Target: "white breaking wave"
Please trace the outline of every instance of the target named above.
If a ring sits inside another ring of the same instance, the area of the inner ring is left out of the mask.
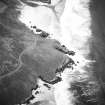
[[[61,17],[61,21],[60,19],[61,25],[62,37],[56,39],[58,40],[63,44],[70,50],[72,50],[76,52],[76,53],[77,54],[72,57],[75,62],[79,61],[79,62],[76,67],[75,65],[73,71],[69,69],[70,70],[66,69],[63,73],[62,75],[63,81],[57,84],[56,83],[55,90],[55,96],[56,104],[59,105],[74,105],[76,99],[75,98],[73,95],[72,91],[70,91],[71,86],[70,84],[76,80],[77,81],[81,81],[81,77],[84,80],[88,78],[89,75],[88,74],[85,70],[85,66],[90,66],[88,65],[95,61],[93,61],[86,59],[86,55],[90,54],[89,53],[89,46],[88,39],[91,38],[92,33],[90,28],[91,22],[91,18],[89,8],[89,0],[66,0],[66,2],[64,12]]]
[[[60,25],[53,13],[53,11],[43,6],[37,7],[39,8],[34,8],[27,6],[23,6],[22,9],[21,16],[19,17],[20,21],[21,21],[26,24],[26,26],[30,28],[32,25],[36,25],[39,28],[49,33],[53,34],[54,35],[50,37],[56,39],[60,42],[60,43],[64,45],[70,50],[72,50],[76,52],[76,55],[72,56],[70,56],[75,62],[77,65],[78,66],[73,65],[73,70],[69,69],[65,69],[65,71],[61,74],[62,80],[62,81],[58,83],[53,85],[52,88],[51,92],[45,92],[48,90],[43,90],[43,85],[42,88],[39,90],[41,90],[40,95],[39,95],[35,97],[39,97],[31,103],[33,103],[37,101],[48,100],[51,96],[55,98],[55,105],[74,105],[75,100],[76,100],[74,96],[72,91],[70,91],[71,86],[70,84],[76,80],[77,81],[81,81],[81,77],[83,79],[88,78],[88,76],[89,76],[85,70],[85,65],[89,66],[90,63],[93,62],[93,61],[86,59],[86,55],[90,54],[89,53],[89,50],[88,39],[91,38],[91,34],[92,34],[90,27],[91,23],[91,18],[89,8],[89,4],[90,0],[66,0],[64,11],[60,19]],[[79,62],[79,63],[76,62],[80,61]],[[40,81],[39,84],[41,84]]]

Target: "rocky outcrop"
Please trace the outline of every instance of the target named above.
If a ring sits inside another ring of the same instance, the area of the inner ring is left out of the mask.
[[[45,81],[49,82],[55,78],[56,78],[56,70],[64,65],[69,61],[69,57],[65,54],[72,54],[73,52],[70,53],[66,48],[67,47],[62,46],[57,40],[53,39],[47,38],[48,35],[45,36],[47,37],[43,37],[44,35],[49,33],[43,33],[45,32],[41,30],[41,34],[36,34],[34,33],[30,30],[23,24],[17,19],[19,11],[15,10],[13,10],[9,7],[1,14],[0,15],[0,32],[1,30],[0,37],[0,104],[3,105],[12,105],[21,103],[23,101],[28,98],[31,94],[31,89],[36,87],[37,81],[37,77],[38,79],[40,75]]]

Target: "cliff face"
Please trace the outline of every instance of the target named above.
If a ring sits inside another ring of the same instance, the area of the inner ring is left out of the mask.
[[[37,82],[37,78],[40,76],[45,80],[49,82],[55,78],[56,77],[55,73],[57,68],[61,67],[63,65],[67,62],[69,58],[61,51],[57,49],[61,49],[63,48],[59,42],[57,40],[53,39],[47,39],[46,37],[42,37],[45,32],[41,30],[40,31],[39,33],[35,33],[31,30],[25,26],[25,24],[21,22],[18,18],[20,14],[20,10],[17,9],[17,7],[18,3],[13,1],[6,1],[4,0],[3,3],[7,6],[5,10],[1,13],[0,14],[0,104],[3,105],[12,105],[21,103],[23,101],[31,95],[31,89],[36,87]],[[42,25],[47,22],[42,21]],[[15,5],[11,4],[14,3]]]
[[[105,3],[104,0],[84,0],[86,1],[78,0],[68,0],[54,1],[50,2],[46,0],[43,2],[36,0],[37,1],[32,0],[32,2],[21,0],[22,1],[16,0],[3,0],[0,6],[1,10],[0,13],[0,105],[11,105],[27,102],[26,104],[32,103],[33,104],[38,103],[38,105],[42,104],[55,105],[105,105],[105,82],[105,76],[104,68],[105,64],[104,55],[105,46],[104,33],[105,28],[104,19],[105,15],[104,14],[105,9],[104,6]],[[75,51],[75,55],[71,50]],[[62,46],[63,43],[66,46]]]

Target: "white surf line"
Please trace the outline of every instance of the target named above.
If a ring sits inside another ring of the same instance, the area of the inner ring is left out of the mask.
[[[75,65],[73,71],[69,69],[66,69],[61,75],[62,81],[52,86],[52,92],[51,91],[47,92],[47,90],[43,90],[43,85],[41,88],[41,92],[33,102],[33,103],[39,100],[46,100],[49,96],[53,97],[53,95],[52,93],[54,93],[54,96],[56,105],[74,105],[76,99],[75,98],[73,95],[72,91],[68,90],[70,89],[70,83],[76,80],[77,81],[81,80],[81,78],[83,79],[88,78],[87,72],[85,70],[85,66],[90,64],[92,61],[86,59],[85,56],[86,55],[89,53],[88,45],[87,41],[89,40],[87,39],[91,37],[91,32],[90,28],[91,20],[90,14],[88,8],[88,3],[89,1],[82,2],[82,0],[67,0],[66,3],[65,9],[63,14],[61,18],[62,36],[59,37],[59,36],[54,35],[53,38],[56,39],[62,43],[60,44],[63,44],[69,48],[69,50],[74,50],[76,53],[76,55],[72,57],[75,62],[78,61],[79,61],[79,65],[78,63],[76,67]],[[45,96],[47,97],[43,97],[43,95]],[[45,94],[42,94],[43,93]]]
[[[61,29],[55,31],[56,27],[59,27],[58,23],[55,18],[54,15],[51,10],[43,6],[42,7],[33,9],[33,8],[25,6],[23,10],[22,9],[22,14],[20,18],[19,18],[22,22],[26,24],[26,26],[30,28],[31,25],[35,25],[39,28],[45,31],[50,33],[50,32],[54,34],[55,35],[51,36],[52,38],[56,39],[66,46],[69,50],[72,50],[76,52],[76,55],[72,57],[75,62],[79,60],[79,64],[76,66],[74,66],[74,70],[67,69],[63,72],[61,76],[63,80],[63,81],[58,83],[53,86],[54,90],[54,95],[56,103],[56,105],[74,105],[75,97],[73,97],[73,93],[67,90],[70,88],[70,83],[74,81],[75,80],[80,80],[80,78],[86,78],[88,77],[87,73],[86,75],[85,66],[92,62],[92,61],[86,59],[84,55],[88,55],[89,51],[88,40],[91,36],[91,28],[90,30],[91,20],[90,13],[88,7],[89,0],[66,0],[65,9],[60,21],[61,23]],[[44,17],[49,19],[49,22],[51,21],[51,23],[56,22],[51,26],[47,23],[45,21],[41,16],[48,16],[50,17]],[[80,73],[81,75],[81,77],[76,75],[77,72],[77,74]],[[36,100],[40,100],[41,96],[40,94],[40,97]],[[45,92],[47,97],[48,95],[49,97],[48,93]],[[50,18],[51,15],[54,18]],[[60,33],[60,34],[62,33],[62,35],[57,35]],[[45,15],[42,13],[46,13]],[[42,8],[43,11],[41,11]],[[46,12],[44,12],[45,9]],[[58,32],[61,31],[63,31],[62,32]],[[39,15],[38,13],[39,11]],[[43,22],[43,26],[42,24]],[[43,90],[42,88],[41,90]],[[47,14],[48,12],[48,15]]]
[[[57,33],[60,33],[60,29],[59,24],[54,13],[53,14],[53,10],[47,7],[43,6],[33,7],[29,6],[24,3],[21,2],[21,6],[19,6],[17,10],[21,11],[21,15],[17,18],[23,23],[30,29],[35,33],[36,33],[36,30],[31,27],[34,26],[35,26],[39,29],[41,29],[46,32],[50,34],[52,36],[50,37],[54,37],[52,35],[54,34],[55,36],[60,35]]]
[[[75,100],[75,96],[74,98],[73,95],[72,91],[68,91],[68,90],[70,87],[70,82],[71,84],[74,80],[78,81],[82,79],[80,78],[84,79],[88,78],[89,75],[87,73],[85,69],[85,66],[89,66],[90,63],[95,62],[87,59],[86,60],[86,55],[90,54],[89,53],[89,50],[88,39],[91,38],[92,33],[90,28],[91,22],[91,20],[89,8],[89,0],[66,0],[66,2],[64,12],[61,18],[61,23],[62,37],[56,39],[58,40],[63,44],[70,50],[72,50],[76,52],[76,55],[72,57],[75,62],[78,61],[79,61],[79,65],[78,63],[77,66],[74,66],[74,70],[66,69],[64,73],[63,71],[61,78],[62,76],[63,81],[57,84],[55,84],[55,96],[56,104],[59,105],[74,105]],[[77,75],[78,74],[80,75]]]

